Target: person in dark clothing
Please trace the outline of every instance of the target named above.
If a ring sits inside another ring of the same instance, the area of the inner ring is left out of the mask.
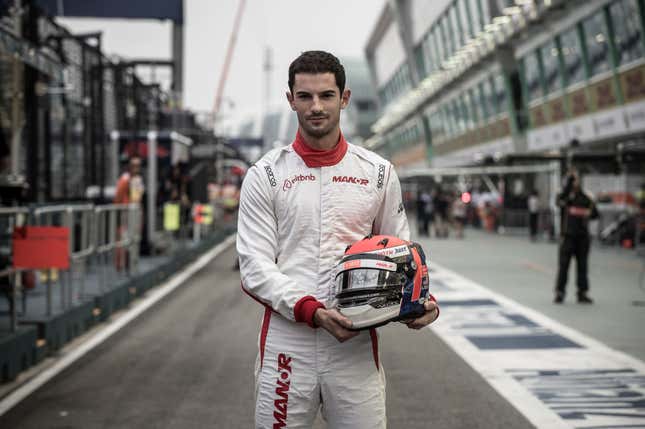
[[[538,231],[539,202],[539,195],[537,190],[533,190],[527,201],[529,214],[530,233],[530,237],[533,242],[537,239]]]
[[[433,210],[433,204],[432,197],[425,191],[419,191],[416,202],[417,214],[417,218],[418,234],[421,236],[429,236],[429,227],[432,222]]]
[[[449,201],[447,196],[440,186],[436,188],[433,198],[433,203],[435,215],[435,229],[437,238],[448,238],[448,213]]]
[[[557,202],[561,211],[561,239],[559,249],[559,270],[557,278],[554,302],[559,304],[564,301],[569,265],[572,257],[576,257],[577,275],[577,299],[579,303],[590,304],[594,302],[588,295],[589,288],[588,277],[588,258],[590,247],[590,238],[588,226],[589,220],[599,217],[595,202],[582,190],[579,179],[576,173],[572,172],[567,175],[563,192],[558,195]]]

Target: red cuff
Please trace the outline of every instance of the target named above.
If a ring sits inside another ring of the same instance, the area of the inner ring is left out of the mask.
[[[303,322],[307,323],[310,327],[315,328],[316,326],[314,323],[313,319],[315,311],[320,308],[326,308],[322,303],[318,301],[312,296],[305,296],[298,301],[295,306],[294,310],[294,314],[296,322]]]

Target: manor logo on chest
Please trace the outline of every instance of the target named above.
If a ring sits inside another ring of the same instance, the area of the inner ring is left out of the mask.
[[[365,186],[369,183],[369,180],[364,178],[360,178],[349,176],[333,176],[332,181],[334,183],[350,183]]]

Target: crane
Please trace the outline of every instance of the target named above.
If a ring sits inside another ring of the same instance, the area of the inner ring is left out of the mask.
[[[228,45],[226,56],[221,75],[219,80],[212,113],[212,124],[214,130],[214,124],[222,102],[224,89],[230,67],[240,25],[246,2],[246,0],[240,0]]]

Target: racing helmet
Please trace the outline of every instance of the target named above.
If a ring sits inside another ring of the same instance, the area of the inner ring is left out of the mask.
[[[424,252],[419,244],[384,235],[371,235],[347,247],[344,255],[337,267],[335,279],[335,288],[336,308],[353,322],[353,329],[358,330],[384,325],[392,321],[412,319],[425,314],[424,302],[429,298],[429,285],[428,272]]]

